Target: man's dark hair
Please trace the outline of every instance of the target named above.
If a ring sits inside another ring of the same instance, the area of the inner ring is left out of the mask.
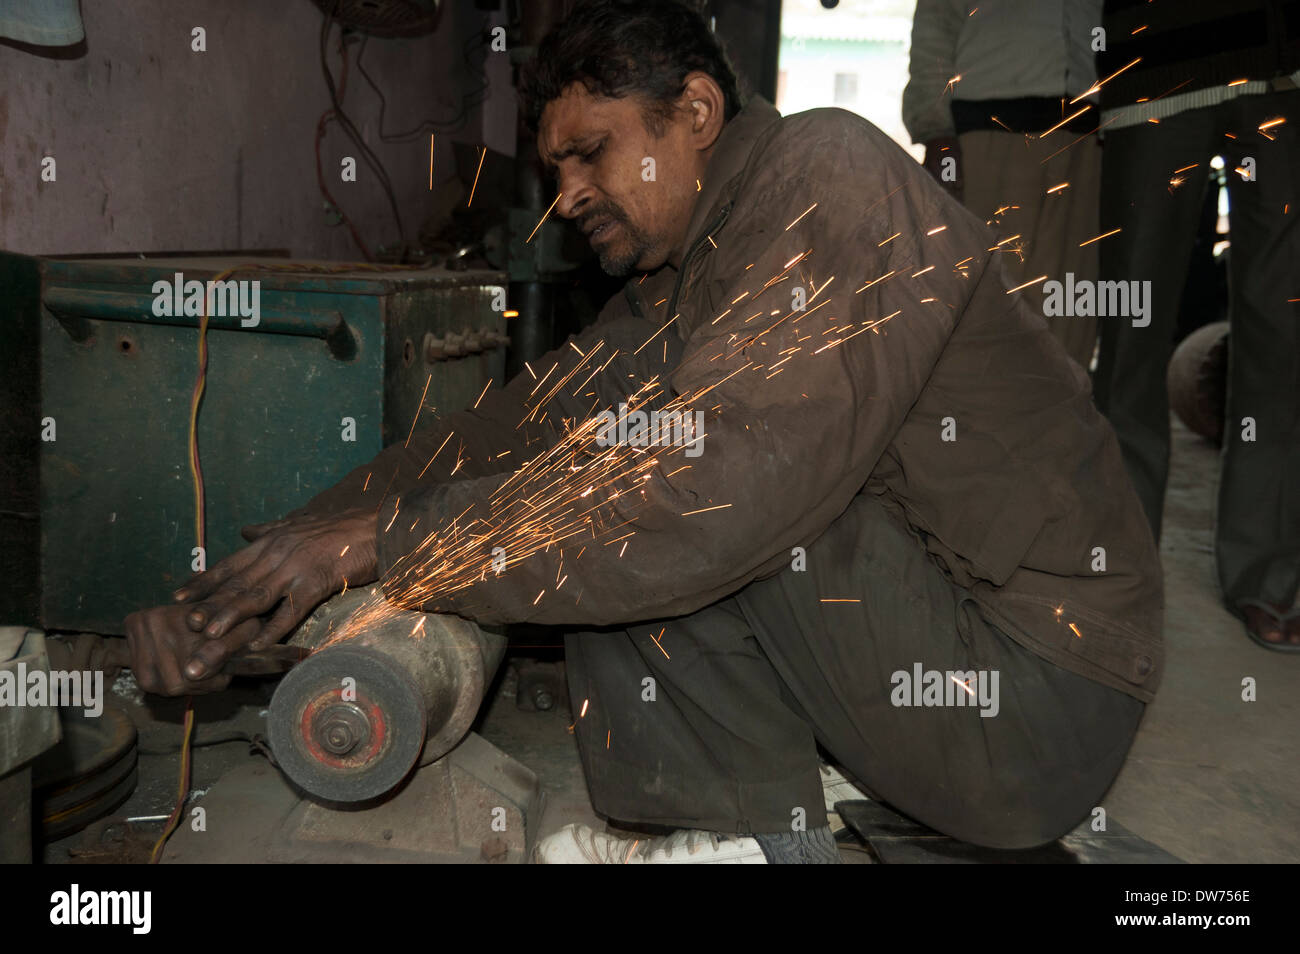
[[[715,79],[725,97],[724,120],[730,120],[742,108],[737,79],[720,43],[697,11],[675,0],[584,0],[543,39],[533,60],[521,71],[520,103],[527,126],[536,133],[544,107],[574,82],[581,82],[590,94],[613,98],[635,95],[645,99],[644,121],[649,133],[662,136],[688,73],[699,70]]]

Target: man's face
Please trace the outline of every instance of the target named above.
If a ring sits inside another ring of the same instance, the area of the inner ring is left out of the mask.
[[[663,136],[657,139],[644,127],[642,101],[634,96],[614,99],[593,96],[578,82],[544,108],[538,134],[538,149],[543,165],[555,174],[559,197],[556,213],[575,222],[597,254],[603,271],[620,277],[635,270],[650,271],[673,259],[684,241],[698,192],[697,181],[707,163],[708,151],[699,149],[699,132],[693,129],[692,112],[683,111],[668,122]]]

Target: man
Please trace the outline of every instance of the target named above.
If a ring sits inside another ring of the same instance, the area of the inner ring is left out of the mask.
[[[1046,276],[1049,281],[1095,280],[1097,271],[1098,210],[1101,170],[1094,50],[1101,22],[1102,0],[999,0],[995,4],[963,0],[918,0],[913,22],[908,83],[903,96],[903,120],[914,141],[926,145],[925,167],[974,213],[994,226],[1012,286]],[[1052,316],[1048,323],[1070,355],[1086,369],[1091,365],[1096,339],[1095,316]],[[1025,288],[1026,297],[1039,306],[1045,282]]]
[[[469,411],[447,416],[353,474],[180,591],[181,605],[136,614],[128,624],[143,686],[175,693],[214,686],[212,673],[232,649],[278,641],[319,601],[344,586],[382,577],[390,600],[488,622],[529,621],[562,625],[581,756],[594,808],[625,826],[681,829],[666,838],[625,839],[573,825],[542,842],[542,862],[836,862],[818,771],[818,743],[877,796],[933,828],[981,845],[1011,848],[1043,844],[1068,831],[1094,807],[1117,773],[1162,672],[1160,568],[1111,431],[1092,406],[1087,379],[993,266],[987,230],[873,125],[840,109],[783,118],[763,99],[741,105],[733,72],[700,16],[670,0],[598,0],[581,6],[541,44],[522,98],[560,195],[555,210],[586,233],[606,270],[631,277],[594,325]],[[672,447],[591,422],[605,408],[630,424],[633,396],[689,418]]]
[[[1102,88],[1106,139],[1104,228],[1118,233],[1101,245],[1105,278],[1150,282],[1151,318],[1141,326],[1117,320],[1103,323],[1096,381],[1097,402],[1115,428],[1132,478],[1157,540],[1160,533],[1171,441],[1166,370],[1172,353],[1186,276],[1213,156],[1223,155],[1229,168],[1230,226],[1229,272],[1231,332],[1223,450],[1215,530],[1215,555],[1220,589],[1226,608],[1245,623],[1246,633],[1256,644],[1275,651],[1300,652],[1300,610],[1294,606],[1300,584],[1300,459],[1300,308],[1295,273],[1300,256],[1300,129],[1300,5],[1276,0],[1242,0],[1229,6],[1200,0],[1174,5],[1108,0],[1106,26],[1111,42],[1103,62],[1108,74],[1124,69]]]

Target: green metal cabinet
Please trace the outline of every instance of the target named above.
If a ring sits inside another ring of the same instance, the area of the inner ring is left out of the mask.
[[[502,385],[505,352],[504,273],[433,270],[330,274],[245,271],[232,278],[260,282],[260,322],[244,328],[238,315],[209,319],[208,370],[197,432],[206,492],[208,566],[242,546],[241,526],[279,518],[407,434],[424,393],[424,415],[471,406],[488,383]],[[192,573],[195,504],[187,450],[190,404],[198,366],[198,317],[154,315],[155,283],[209,279],[246,259],[39,259],[40,420],[55,433],[39,442],[40,626],[119,634],[125,614],[167,601],[169,592]]]

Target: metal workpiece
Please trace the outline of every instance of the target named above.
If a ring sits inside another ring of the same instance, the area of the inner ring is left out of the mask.
[[[375,586],[347,592],[326,602],[300,628],[289,643],[317,650],[286,674],[273,698],[267,714],[271,746],[280,767],[292,781],[313,796],[333,802],[360,802],[375,799],[397,786],[417,764],[428,765],[453,749],[466,736],[504,654],[506,639],[458,617],[403,610],[384,602],[381,588]]]

